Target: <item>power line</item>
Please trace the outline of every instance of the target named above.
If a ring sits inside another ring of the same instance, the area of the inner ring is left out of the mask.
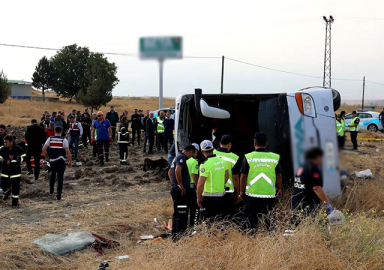
[[[378,85],[383,85],[384,87],[384,84],[383,83],[379,83],[367,80],[365,81],[367,82]]]

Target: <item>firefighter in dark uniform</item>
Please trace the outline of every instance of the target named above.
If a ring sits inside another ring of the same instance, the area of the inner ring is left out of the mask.
[[[4,146],[0,150],[0,160],[2,164],[1,175],[1,187],[4,191],[4,195],[3,200],[7,200],[11,194],[12,196],[12,207],[18,207],[19,203],[20,184],[21,176],[21,161],[24,161],[26,157],[22,148],[14,144],[14,138],[10,135],[4,136]]]
[[[69,144],[67,139],[62,136],[62,128],[58,125],[55,129],[55,136],[48,138],[44,145],[43,150],[44,156],[45,154],[46,159],[49,163],[51,168],[50,185],[50,194],[52,195],[54,192],[54,187],[56,175],[57,173],[58,181],[57,191],[56,198],[57,200],[61,200],[62,190],[63,186],[64,174],[66,168],[66,164],[65,157],[66,155],[68,162],[68,167],[71,168],[72,166],[71,154],[69,150]],[[47,153],[49,148],[49,154]]]
[[[118,132],[118,139],[120,158],[120,164],[125,165],[129,164],[128,163],[127,161],[128,157],[128,152],[129,134],[128,129],[124,126],[120,126],[120,130]]]

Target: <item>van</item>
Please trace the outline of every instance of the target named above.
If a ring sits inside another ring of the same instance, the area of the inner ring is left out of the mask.
[[[229,134],[233,137],[232,151],[243,158],[245,154],[254,151],[253,140],[255,132],[261,131],[265,133],[268,139],[268,150],[280,154],[280,165],[283,171],[283,181],[289,185],[293,185],[294,174],[304,161],[304,154],[307,149],[319,145],[324,151],[324,160],[321,168],[324,181],[324,190],[329,197],[333,198],[338,196],[341,191],[339,171],[339,161],[334,112],[340,107],[340,93],[333,89],[321,87],[312,87],[289,93],[265,94],[203,94],[201,89],[195,89],[195,94],[186,94],[176,97],[175,128],[176,153],[191,143],[199,143],[205,139],[212,140],[216,148],[222,135]]]

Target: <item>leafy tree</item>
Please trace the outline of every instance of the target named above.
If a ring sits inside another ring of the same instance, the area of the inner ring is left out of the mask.
[[[35,72],[33,73],[32,82],[33,80],[32,86],[38,89],[42,90],[43,101],[45,101],[45,90],[52,88],[52,84],[54,83],[54,71],[53,66],[50,60],[49,60],[44,56],[43,58],[39,60],[38,64],[35,69]]]
[[[88,87],[81,90],[78,96],[79,102],[85,106],[90,107],[93,112],[93,108],[94,109],[98,110],[101,106],[105,105],[112,100],[112,92],[113,88],[117,85],[119,81],[116,76],[117,70],[115,63],[109,63],[106,57],[101,54],[95,53],[91,53],[90,58],[89,56],[87,67],[87,71],[85,76],[88,82]]]
[[[3,104],[8,98],[10,94],[11,90],[11,86],[8,82],[8,80],[6,76],[1,69],[0,76],[0,104]]]
[[[81,90],[85,90],[88,86],[88,81],[85,77],[87,70],[88,59],[90,55],[89,49],[86,47],[80,47],[75,44],[67,46],[60,50],[56,55],[52,57],[52,63],[55,75],[55,79],[52,84],[52,88],[58,96],[71,99],[76,98]]]

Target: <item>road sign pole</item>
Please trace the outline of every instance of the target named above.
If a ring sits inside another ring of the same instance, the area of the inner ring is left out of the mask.
[[[162,109],[163,107],[163,64],[164,60],[163,59],[159,59],[159,109]]]

